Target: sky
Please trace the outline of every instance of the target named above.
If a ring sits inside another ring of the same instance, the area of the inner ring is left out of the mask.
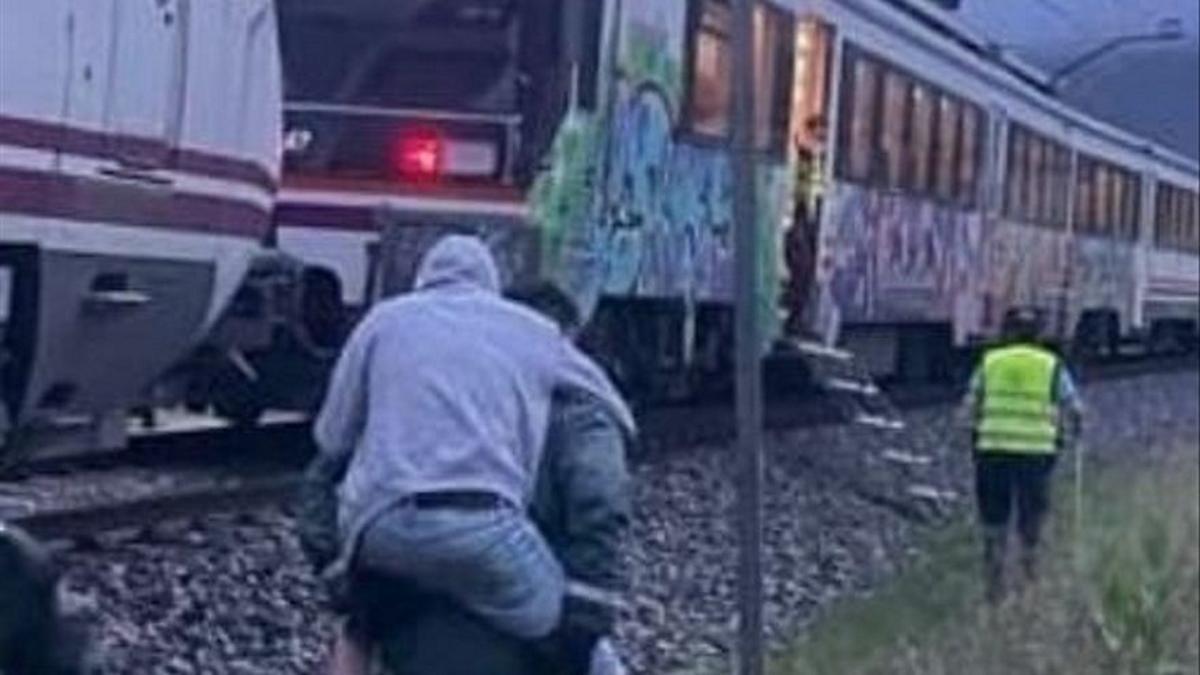
[[[973,28],[1003,45],[1011,47],[1041,65],[1058,65],[1113,36],[1152,31],[1163,18],[1179,18],[1186,36],[1176,47],[1197,50],[1197,36],[1200,32],[1200,0],[962,0],[961,17]]]
[[[1177,42],[1134,45],[1114,52],[1078,70],[1063,85],[1063,98],[1099,117],[1147,137],[1184,154],[1200,159],[1200,0],[962,0],[961,19],[976,32],[1049,72],[1116,36],[1153,32],[1163,18],[1178,18],[1185,36]]]

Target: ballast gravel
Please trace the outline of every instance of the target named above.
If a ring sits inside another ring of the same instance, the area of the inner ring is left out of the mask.
[[[94,617],[108,674],[306,675],[320,672],[334,620],[322,605],[322,592],[298,549],[289,515],[272,509],[165,525],[65,553],[67,595]],[[766,435],[765,508],[766,615],[771,639],[777,642],[796,635],[836,598],[866,593],[913,558],[922,533],[971,507],[970,462],[965,433],[955,424],[955,410],[945,406],[912,412],[902,433],[847,426],[807,428]],[[619,633],[619,645],[634,673],[664,675],[729,658],[736,630],[736,531],[731,523],[737,460],[732,448],[712,445],[641,461],[634,468],[636,517],[629,549],[634,588]],[[1197,372],[1189,371],[1096,383],[1085,391],[1089,414],[1084,443],[1091,461],[1110,461],[1139,453],[1168,452],[1195,441],[1200,425]]]

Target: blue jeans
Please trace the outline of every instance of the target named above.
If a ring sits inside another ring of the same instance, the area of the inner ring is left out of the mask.
[[[525,640],[548,636],[560,622],[566,580],[561,566],[530,519],[514,508],[484,510],[420,509],[404,503],[384,512],[364,531],[355,562],[363,570],[408,581],[423,590],[448,596],[500,629]]]

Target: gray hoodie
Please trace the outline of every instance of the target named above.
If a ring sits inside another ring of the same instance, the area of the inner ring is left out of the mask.
[[[594,394],[630,434],[635,426],[628,408],[602,371],[560,334],[555,325],[535,312],[499,297],[499,277],[490,251],[477,238],[454,235],[443,238],[424,256],[417,273],[414,292],[380,303],[367,314],[350,337],[337,364],[313,431],[320,451],[334,464],[350,460],[340,491],[339,528],[343,535],[342,568],[349,560],[363,530],[380,513],[404,497],[419,492],[454,490],[494,491],[524,509],[529,504],[545,438],[552,395],[560,388],[575,388]]]

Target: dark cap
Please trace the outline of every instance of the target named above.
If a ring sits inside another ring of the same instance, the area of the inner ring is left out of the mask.
[[[1017,339],[1032,340],[1040,336],[1042,327],[1042,315],[1036,308],[1028,307],[1018,307],[1009,309],[1006,313],[1004,321],[1004,332],[1007,337]]]

